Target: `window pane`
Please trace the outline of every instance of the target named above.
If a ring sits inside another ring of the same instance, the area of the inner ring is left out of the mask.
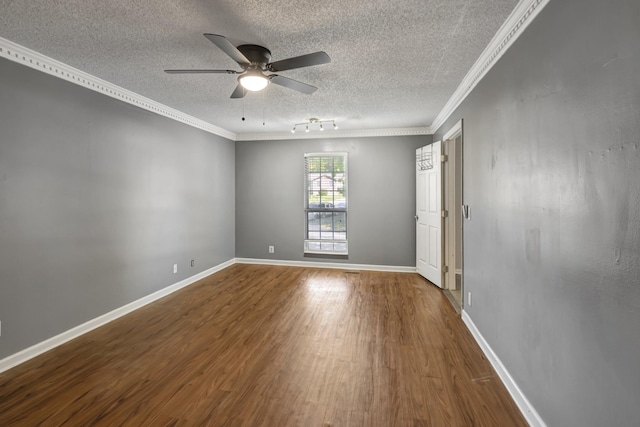
[[[320,162],[320,158],[316,157],[311,157],[307,159],[307,168],[309,172],[321,172]]]
[[[321,242],[321,250],[328,251],[333,251],[334,247],[334,244],[331,242]]]
[[[346,236],[346,212],[335,212],[334,214],[333,212],[334,227],[333,227],[335,231],[340,231],[345,233]]]
[[[313,250],[317,251],[321,249],[320,242],[309,242],[308,244],[308,248],[309,250]]]
[[[307,217],[307,239],[320,239],[320,221],[319,212],[308,212]]]
[[[347,243],[345,242],[339,242],[334,244],[334,251],[341,252],[347,252]]]
[[[307,239],[340,240],[346,240],[346,212],[309,211],[307,214]]]
[[[319,238],[325,240],[346,240],[346,212],[308,212],[308,238]]]

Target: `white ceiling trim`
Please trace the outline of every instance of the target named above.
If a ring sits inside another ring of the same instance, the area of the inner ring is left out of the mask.
[[[235,140],[236,134],[157,102],[82,71],[0,37],[0,57],[5,58],[78,85],[166,117],[222,137]]]
[[[426,127],[416,127],[412,128],[396,128],[382,129],[360,130],[333,130],[329,129],[324,131],[315,130],[310,132],[299,131],[295,133],[288,132],[286,133],[255,133],[237,134],[236,141],[282,140],[321,139],[347,138],[364,137],[399,136],[430,135],[430,128]]]
[[[547,5],[550,0],[521,0],[501,27],[483,52],[466,75],[452,96],[431,124],[430,129],[431,135],[435,133],[469,94],[508,49],[519,37],[542,9]]]

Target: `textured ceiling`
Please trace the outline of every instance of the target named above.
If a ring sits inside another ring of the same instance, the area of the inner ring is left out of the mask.
[[[0,36],[93,75],[237,134],[287,132],[294,124],[313,117],[334,120],[345,130],[418,127],[429,126],[516,4],[517,0],[324,0],[271,0],[148,0],[141,2],[126,0],[3,0],[0,4]],[[236,45],[246,43],[264,45],[272,51],[272,61],[323,50],[333,59],[330,64],[282,72],[285,76],[319,87],[313,95],[306,95],[272,84],[262,93],[250,93],[242,100],[229,98],[236,85],[236,76],[224,74],[168,75],[162,70],[180,68],[204,68],[241,69],[205,37],[203,33],[222,34]]]

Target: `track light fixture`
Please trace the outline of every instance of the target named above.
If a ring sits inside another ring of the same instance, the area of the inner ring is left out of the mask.
[[[323,124],[331,123],[334,129],[335,130],[339,129],[334,120],[320,120],[316,118],[310,118],[308,121],[300,123],[295,124],[291,131],[293,133],[295,133],[298,126],[305,126],[305,132],[310,132],[310,124],[312,127],[319,124],[319,130],[324,131]]]

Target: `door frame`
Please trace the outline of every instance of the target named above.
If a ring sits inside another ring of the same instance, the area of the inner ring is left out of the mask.
[[[463,206],[464,202],[463,195],[463,154],[464,150],[463,123],[462,118],[450,128],[444,135],[442,139],[442,152],[447,155],[447,161],[443,163],[441,172],[443,193],[443,210],[447,210],[447,215],[444,219],[442,230],[442,264],[448,268],[443,268],[442,277],[443,289],[456,290],[456,276],[460,274],[461,310],[465,305],[464,282],[464,235],[463,231],[464,225]],[[458,136],[460,141],[456,143]],[[457,249],[455,244],[460,245]]]

